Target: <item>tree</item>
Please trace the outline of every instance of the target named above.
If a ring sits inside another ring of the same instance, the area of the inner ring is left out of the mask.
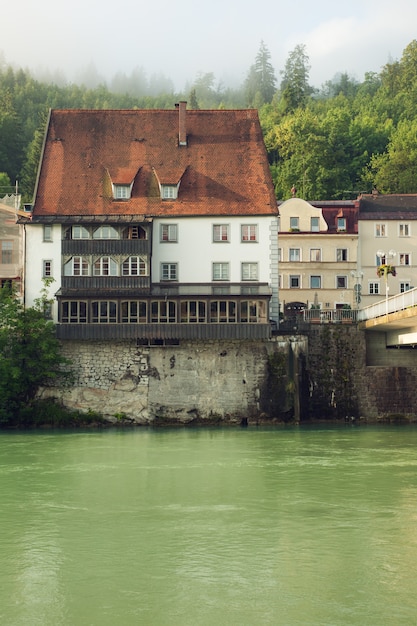
[[[285,69],[281,73],[283,76],[281,83],[281,94],[285,104],[286,111],[293,111],[299,107],[304,107],[307,101],[308,96],[312,93],[312,89],[309,85],[309,73],[310,69],[309,58],[305,50],[305,45],[299,43],[289,55],[285,65]]]
[[[45,294],[48,286],[46,283],[44,292],[37,302],[35,307],[25,308],[15,297],[11,290],[5,287],[0,290],[0,423],[12,426],[18,423],[23,413],[33,402],[39,387],[58,377],[67,375],[63,368],[69,362],[60,354],[60,345],[55,336],[54,324],[44,316],[49,303]]]
[[[274,70],[270,61],[270,52],[262,40],[260,47],[255,59],[255,63],[251,67],[245,82],[245,93],[248,106],[259,108],[266,103],[270,103],[276,91],[276,80]]]

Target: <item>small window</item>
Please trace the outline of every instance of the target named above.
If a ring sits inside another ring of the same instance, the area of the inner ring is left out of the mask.
[[[116,262],[112,258],[107,256],[103,256],[98,259],[94,262],[93,270],[94,272],[94,276],[118,276],[118,267]]]
[[[346,289],[347,287],[347,276],[336,276],[336,285],[337,289]]]
[[[299,231],[299,217],[290,217],[290,231]]]
[[[51,242],[52,240],[52,226],[50,225],[44,225],[43,228],[43,241],[46,242]]]
[[[119,239],[119,233],[113,226],[107,225],[103,225],[94,231],[93,235],[93,239]]]
[[[213,241],[216,242],[228,242],[230,241],[229,230],[229,225],[227,224],[222,224],[220,225],[216,224],[214,225],[213,226]]]
[[[241,241],[244,242],[257,242],[258,238],[258,230],[257,225],[253,224],[254,225],[242,225],[241,228]]]
[[[375,236],[379,238],[388,236],[387,235],[386,230],[386,224],[384,223],[376,223],[375,226]]]
[[[161,280],[164,281],[177,281],[178,279],[178,267],[177,263],[162,263],[161,266]]]
[[[319,217],[311,217],[311,232],[319,232],[319,228],[320,224],[319,221]]]
[[[244,262],[246,263],[242,263],[242,281],[254,281],[258,280],[258,263],[254,263]]]
[[[380,292],[380,286],[379,282],[370,282],[369,285],[369,294],[372,295],[378,295]]]
[[[407,266],[411,264],[410,261],[410,254],[406,253],[400,253],[399,256],[399,264],[405,266],[405,265]]]
[[[88,259],[84,257],[79,256],[75,256],[65,263],[64,268],[64,276],[89,276],[89,266]]]
[[[50,260],[43,260],[42,267],[42,274],[43,278],[47,278],[52,277],[52,261]]]
[[[321,289],[321,276],[316,275],[312,275],[311,277],[310,275],[310,288],[313,289]]]
[[[11,264],[13,261],[13,242],[11,241],[2,241],[1,244],[1,263],[4,264]]]
[[[281,262],[282,260],[282,248],[278,248],[278,262]]]
[[[118,200],[125,200],[130,199],[131,193],[131,185],[114,184],[113,187],[114,198]]]
[[[337,219],[337,230],[342,232],[345,231],[346,231],[346,218],[342,217],[338,218]]]
[[[337,262],[346,262],[348,259],[348,253],[347,249],[337,249],[336,252],[336,258]]]
[[[315,262],[321,262],[321,249],[310,249],[310,261]]]
[[[178,191],[178,189],[176,185],[168,185],[165,184],[161,185],[161,198],[163,199],[167,199],[171,200],[173,199],[177,199]]]
[[[409,237],[410,235],[410,224],[406,223],[400,223],[399,226],[399,236],[402,237]]]
[[[292,262],[299,262],[300,260],[300,249],[298,248],[290,248],[289,251],[289,261]]]
[[[122,264],[122,276],[147,276],[147,261],[145,256],[133,256],[125,259]]]
[[[89,239],[89,231],[84,227],[80,225],[74,225],[72,228],[72,239]]]
[[[213,281],[222,280],[229,280],[229,263],[213,263]]]
[[[407,282],[400,282],[400,293],[403,293],[411,289],[411,285],[410,282],[406,281]]]
[[[290,275],[289,280],[289,285],[290,289],[296,289],[300,288],[301,284],[299,275]]]
[[[178,242],[177,233],[177,224],[161,224],[160,231],[160,242]]]

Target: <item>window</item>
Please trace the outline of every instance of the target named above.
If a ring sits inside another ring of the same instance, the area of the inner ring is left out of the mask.
[[[113,190],[114,198],[120,200],[130,199],[131,193],[131,185],[119,184],[114,184],[113,186]]]
[[[254,300],[250,300],[248,301],[242,301],[240,304],[240,321],[243,323],[266,323],[267,319],[265,302]]]
[[[253,224],[254,225],[242,225],[241,228],[241,241],[244,242],[257,242],[258,238],[258,229],[257,225]]]
[[[217,301],[210,301],[210,323],[234,323],[237,321],[237,317],[236,310],[237,312],[236,302],[232,301],[226,301],[221,300]]]
[[[229,237],[229,225],[225,224],[221,225],[213,225],[213,241],[216,242],[227,242],[230,240]]]
[[[122,266],[122,276],[147,276],[147,264],[146,257],[138,256],[132,256],[134,257],[129,257],[123,261]]]
[[[282,276],[280,273],[278,276],[278,288],[281,289],[282,289],[282,284],[283,284],[282,280]]]
[[[290,217],[290,231],[299,231],[299,218],[297,217]]]
[[[347,287],[347,276],[336,276],[336,285],[337,289],[346,289]]]
[[[121,323],[141,323],[143,324],[147,322],[147,301],[125,301],[121,303]]]
[[[313,289],[320,289],[321,287],[321,276],[316,275],[312,275],[311,277],[310,275],[310,288]]]
[[[278,248],[278,262],[281,262],[282,260],[282,248]]]
[[[50,260],[43,260],[42,265],[42,276],[45,278],[52,277],[52,261]]]
[[[386,224],[382,223],[376,223],[375,226],[375,236],[378,237],[385,237],[387,236],[386,231]]]
[[[103,256],[98,259],[94,262],[93,271],[94,276],[118,276],[118,267],[116,262],[112,258],[107,256]]]
[[[176,323],[176,303],[173,301],[151,301],[151,323]]]
[[[82,301],[63,301],[61,309],[61,323],[87,323],[87,303]]]
[[[4,264],[11,264],[12,262],[13,248],[13,242],[11,241],[2,241],[1,244],[1,263]]]
[[[112,301],[97,301],[92,303],[92,323],[117,323],[117,306],[116,302]]]
[[[348,253],[347,249],[337,249],[336,252],[336,258],[337,262],[346,262],[348,259]]]
[[[161,266],[161,280],[166,281],[174,281],[178,280],[178,264],[176,263],[162,263]]]
[[[65,263],[64,268],[64,276],[89,276],[89,264],[87,258],[79,256],[76,256],[71,258],[68,262]]]
[[[411,283],[407,281],[408,282],[400,282],[400,293],[403,293],[411,289]]]
[[[163,242],[177,242],[177,224],[161,224],[160,231],[160,241]]]
[[[244,262],[241,267],[242,273],[242,281],[254,281],[258,280],[258,263],[254,263]]]
[[[80,225],[74,225],[72,228],[72,239],[89,239],[89,231],[84,227]]]
[[[51,242],[52,240],[52,226],[50,225],[44,225],[43,228],[43,241],[46,242]]]
[[[402,237],[409,237],[410,235],[410,224],[406,223],[400,223],[399,226],[399,236]]]
[[[181,323],[204,323],[206,320],[206,303],[203,301],[182,301],[180,305],[181,309]]]
[[[321,262],[321,250],[319,249],[310,249],[310,261],[315,262]]]
[[[212,269],[213,271],[213,279],[214,281],[219,280],[229,280],[229,263],[213,263]]]
[[[109,225],[103,225],[94,231],[93,235],[93,239],[120,239],[119,234],[117,230],[113,227]]]
[[[146,240],[147,238],[147,231],[143,228],[139,226],[132,226],[125,228],[122,232],[122,238],[125,239],[135,239]]]
[[[376,265],[378,266],[384,264],[385,264],[385,255],[382,256],[376,255]]]
[[[293,289],[297,289],[300,288],[301,284],[300,283],[300,275],[290,275],[289,278],[289,288]]]
[[[370,282],[369,285],[369,294],[372,295],[378,295],[380,292],[380,286],[379,282]]]
[[[411,264],[410,261],[410,254],[406,253],[400,253],[399,256],[399,264],[402,265],[407,265],[407,266]]]
[[[289,251],[289,261],[292,262],[299,262],[300,260],[300,249],[298,248],[290,248]]]
[[[319,232],[319,217],[311,217],[311,232]]]
[[[162,184],[161,187],[161,195],[162,199],[177,199],[178,191],[177,185],[172,185]]]
[[[340,231],[346,231],[346,218],[342,217],[338,217],[340,218],[337,218],[337,230]]]

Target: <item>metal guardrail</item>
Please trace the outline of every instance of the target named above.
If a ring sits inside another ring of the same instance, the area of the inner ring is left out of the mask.
[[[351,323],[356,322],[358,310],[349,309],[305,309],[303,312],[303,321],[306,323],[316,324],[333,323]]]
[[[412,307],[417,306],[417,287],[400,294],[395,295],[359,310],[357,320],[360,321],[364,321],[397,312]]]

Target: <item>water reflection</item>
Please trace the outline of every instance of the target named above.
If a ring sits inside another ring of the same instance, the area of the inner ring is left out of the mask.
[[[146,430],[75,433],[4,433],[0,435],[1,543],[4,566],[0,573],[0,618],[2,624],[83,625],[145,624],[154,625],[351,624],[410,624],[416,622],[417,608],[413,587],[417,572],[417,473],[417,430],[410,428],[281,429],[216,429],[153,431]]]

